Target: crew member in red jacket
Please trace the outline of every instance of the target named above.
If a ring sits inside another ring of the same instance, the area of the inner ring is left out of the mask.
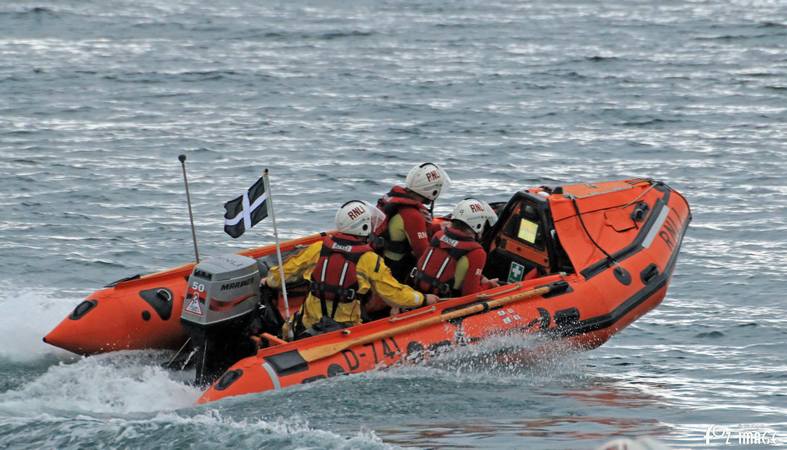
[[[432,224],[432,209],[434,202],[441,192],[450,182],[448,175],[436,164],[427,162],[416,166],[409,171],[404,186],[395,186],[382,198],[378,200],[377,206],[387,217],[375,231],[378,251],[381,246],[385,262],[397,280],[404,281],[417,260],[429,246],[429,238],[440,227]]]
[[[450,226],[442,231],[438,231],[432,238],[429,247],[420,258],[410,274],[409,283],[423,293],[433,293],[442,297],[455,297],[467,295],[498,286],[497,279],[488,280],[482,274],[486,259],[486,252],[478,241],[486,228],[495,224],[498,216],[486,202],[470,198],[458,203],[452,213]]]

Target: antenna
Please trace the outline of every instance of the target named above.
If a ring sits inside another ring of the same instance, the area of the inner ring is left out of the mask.
[[[193,216],[189,187],[185,165],[186,158],[186,154],[182,154],[177,157],[181,163],[186,192],[189,215],[190,219],[193,242],[196,260],[198,264],[200,261],[196,235]]]

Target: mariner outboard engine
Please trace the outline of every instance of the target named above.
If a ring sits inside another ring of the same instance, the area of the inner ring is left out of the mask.
[[[196,384],[201,385],[208,384],[223,373],[227,368],[241,358],[255,354],[257,347],[249,337],[262,331],[258,311],[261,307],[259,286],[261,277],[257,260],[239,255],[225,255],[206,259],[194,267],[190,277],[181,315],[181,321],[190,335],[192,346],[194,350],[192,358],[196,361]]]

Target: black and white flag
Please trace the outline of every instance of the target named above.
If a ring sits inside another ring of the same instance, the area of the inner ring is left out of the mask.
[[[265,190],[264,178],[260,178],[243,195],[227,202],[224,205],[226,211],[224,216],[225,220],[225,224],[224,228],[225,232],[234,238],[240,237],[243,233],[268,216],[268,194]]]

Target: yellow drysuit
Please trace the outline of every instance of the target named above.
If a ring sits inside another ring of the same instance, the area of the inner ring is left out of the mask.
[[[374,252],[368,251],[361,256],[356,266],[356,273],[358,284],[358,294],[366,294],[370,289],[388,303],[393,306],[410,308],[425,305],[425,295],[406,285],[399,283],[393,276],[381,257]],[[320,257],[323,242],[319,241],[312,244],[301,252],[284,262],[283,266],[286,280],[290,283],[301,279],[310,280],[315,265]],[[334,320],[338,322],[357,324],[361,323],[361,303],[357,299],[351,302],[339,302]],[[309,328],[322,317],[320,300],[309,292],[301,310],[303,327]],[[270,269],[267,279],[267,285],[277,289],[281,284],[278,266]],[[331,312],[333,307],[332,302],[327,301],[327,309]]]

